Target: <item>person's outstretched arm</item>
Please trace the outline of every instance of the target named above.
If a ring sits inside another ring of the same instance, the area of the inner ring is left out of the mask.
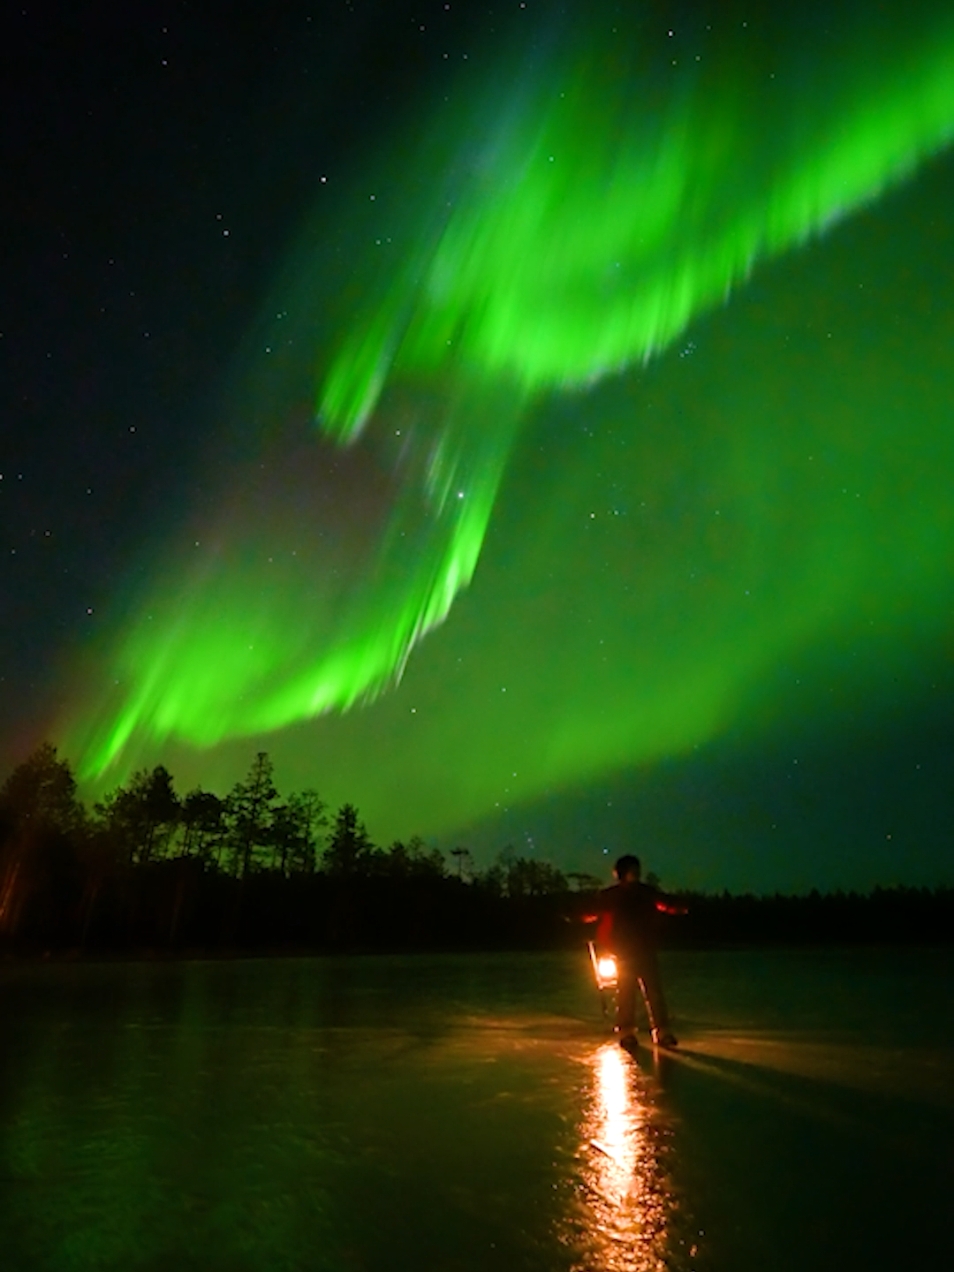
[[[657,911],[670,915],[684,915],[688,913],[688,908],[676,898],[662,892],[658,892],[656,897],[655,904]]]

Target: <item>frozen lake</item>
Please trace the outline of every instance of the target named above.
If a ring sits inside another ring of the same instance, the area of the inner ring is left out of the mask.
[[[164,964],[7,965],[0,968],[0,1262],[5,1272],[201,1269],[228,1272],[427,1272],[691,1269],[750,1272],[949,1267],[954,1145],[954,951],[888,950],[675,953],[664,957],[664,972],[681,1048],[678,1054],[626,1056],[608,1037],[582,947],[580,953],[290,960]]]

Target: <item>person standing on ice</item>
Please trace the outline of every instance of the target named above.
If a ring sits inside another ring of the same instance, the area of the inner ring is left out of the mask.
[[[656,929],[660,913],[681,914],[686,912],[684,907],[652,885],[641,882],[641,862],[635,855],[624,855],[615,863],[614,874],[618,883],[601,891],[599,913],[588,917],[590,921],[598,921],[596,941],[600,953],[614,955],[617,965],[617,1009],[616,1032],[621,1046],[629,1048],[637,1044],[635,1019],[637,985],[642,993],[650,1023],[653,1044],[662,1047],[675,1047],[679,1042],[670,1030],[668,1011],[663,991],[657,953]]]

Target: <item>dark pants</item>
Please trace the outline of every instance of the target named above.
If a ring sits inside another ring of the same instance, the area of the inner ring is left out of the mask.
[[[632,950],[623,955],[617,955],[618,978],[616,995],[617,1003],[617,1027],[620,1032],[632,1031],[635,1027],[636,994],[638,987],[643,996],[651,1028],[655,1031],[667,1031],[669,1026],[668,1012],[663,992],[656,950],[652,946]]]

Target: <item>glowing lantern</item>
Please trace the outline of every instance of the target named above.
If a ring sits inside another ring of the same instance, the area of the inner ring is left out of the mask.
[[[600,991],[616,988],[618,977],[618,971],[616,959],[611,955],[597,956],[594,944],[591,940],[588,944],[589,952],[597,987]]]

